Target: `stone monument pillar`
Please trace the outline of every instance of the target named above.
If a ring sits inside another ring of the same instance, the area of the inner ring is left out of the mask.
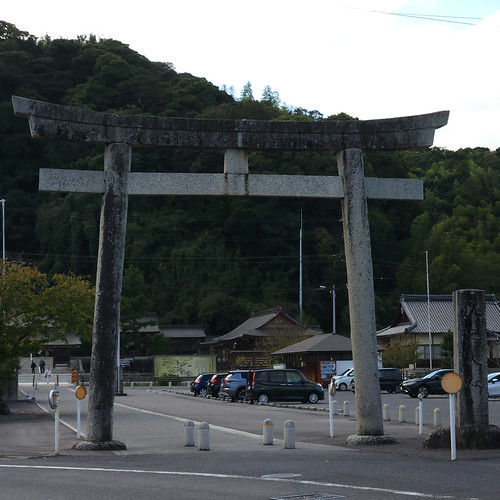
[[[487,427],[489,423],[488,411],[487,370],[487,344],[485,292],[481,290],[458,290],[453,293],[454,319],[454,369],[463,379],[463,388],[456,394],[456,427],[472,426],[479,427]]]

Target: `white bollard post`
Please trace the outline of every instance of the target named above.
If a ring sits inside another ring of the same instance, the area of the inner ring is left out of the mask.
[[[333,400],[332,403],[332,411],[333,415],[338,415],[338,407],[337,409],[338,404],[337,400]]]
[[[131,381],[130,386],[132,388],[134,388],[135,384],[135,382],[133,381]]]
[[[149,388],[153,388],[154,382],[150,382]]]
[[[404,405],[400,405],[399,408],[399,422],[401,423],[405,423],[406,421],[406,406]]]
[[[209,424],[205,422],[201,422],[199,426],[198,433],[198,447],[199,451],[208,451],[210,450],[209,437]]]
[[[440,427],[442,424],[441,413],[441,409],[439,408],[435,408],[434,411],[434,427]]]
[[[284,448],[287,449],[295,449],[295,425],[293,421],[291,420],[286,420],[284,426]]]
[[[415,425],[419,425],[419,408],[418,405],[415,409]]]
[[[173,388],[172,387],[172,383],[170,380],[168,385],[169,389]]]
[[[349,401],[344,401],[343,406],[344,417],[345,416],[347,417],[350,416],[350,406]]]
[[[192,421],[188,421],[184,423],[184,445],[187,447],[191,447],[195,445],[194,428],[194,422]]]
[[[273,421],[270,419],[265,419],[263,423],[263,445],[273,445]]]
[[[34,389],[37,390],[38,390],[38,383],[35,383],[34,385]]]
[[[390,408],[388,404],[384,404],[383,407],[383,420],[386,421],[390,421]]]

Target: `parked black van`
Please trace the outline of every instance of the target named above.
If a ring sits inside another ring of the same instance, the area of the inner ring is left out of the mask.
[[[292,369],[265,369],[263,370],[249,371],[247,379],[246,394],[246,399],[250,401],[257,401],[263,403],[274,400],[301,401],[307,403],[316,403],[320,400],[324,399],[324,391],[321,384],[307,380],[301,371]]]
[[[399,392],[401,391],[401,384],[403,380],[403,374],[401,370],[397,368],[381,368],[378,370],[379,374],[380,389],[385,390],[390,393]],[[350,386],[350,390],[355,393],[355,379],[352,379]]]

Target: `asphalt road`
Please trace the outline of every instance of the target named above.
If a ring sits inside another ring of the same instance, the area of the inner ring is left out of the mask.
[[[406,396],[382,394],[383,403],[391,404],[391,421],[384,423],[385,432],[395,436],[400,444],[368,447],[350,447],[343,445],[347,436],[355,433],[354,400],[352,393],[338,393],[335,398],[340,402],[350,401],[351,417],[334,416],[335,437],[330,438],[328,415],[326,402],[317,405],[267,406],[227,403],[165,391],[141,388],[127,389],[127,396],[115,397],[114,438],[127,444],[127,451],[81,452],[70,449],[75,441],[76,399],[71,387],[60,386],[60,420],[70,426],[60,425],[61,455],[34,456],[30,459],[0,458],[1,498],[32,498],[41,494],[55,498],[70,498],[77,495],[92,498],[159,498],[211,500],[222,499],[275,499],[316,500],[330,498],[366,499],[421,498],[464,498],[497,499],[500,468],[500,451],[457,451],[457,460],[451,462],[449,450],[422,450],[423,439],[414,423],[399,423],[397,407],[404,402],[410,412],[419,403]],[[184,447],[184,424],[187,420],[210,423],[210,451],[199,451],[197,447]],[[433,411],[436,406],[442,408],[444,421],[448,398],[437,396],[424,400],[424,433],[432,431]],[[283,427],[286,420],[293,420],[296,430],[296,449],[283,449]],[[269,418],[274,422],[274,446],[262,445],[263,421]],[[500,401],[490,401],[490,419],[499,425]],[[44,408],[49,387],[40,387],[35,396]],[[40,432],[52,432],[54,424],[51,416]],[[86,399],[82,403],[82,432],[85,433]]]

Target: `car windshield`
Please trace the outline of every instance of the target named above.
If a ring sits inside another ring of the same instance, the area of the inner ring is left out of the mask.
[[[431,372],[423,377],[423,379],[429,379],[433,377],[438,374],[445,375],[443,374],[447,372],[442,372],[441,370],[438,370]]]

